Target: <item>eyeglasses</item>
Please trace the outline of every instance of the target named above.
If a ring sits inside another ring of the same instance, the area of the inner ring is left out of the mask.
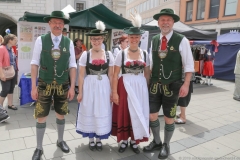
[[[95,42],[98,41],[99,43],[102,39],[103,41],[103,38],[91,38],[89,39]]]
[[[64,23],[60,22],[58,23],[53,21],[49,21],[53,24],[56,25],[64,25]]]

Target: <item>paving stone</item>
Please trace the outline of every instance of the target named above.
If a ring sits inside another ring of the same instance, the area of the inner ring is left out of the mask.
[[[17,138],[19,139],[14,139],[3,141],[1,141],[0,149],[0,153],[12,152],[13,151],[24,149],[26,149],[26,148],[23,138]]]
[[[173,154],[175,153],[186,149],[186,147],[176,142],[172,142],[171,144],[170,142],[170,153]]]
[[[188,138],[184,138],[186,139],[183,139],[176,142],[186,147],[187,148],[189,148],[197,145],[201,143],[198,142],[193,140],[194,139]]]
[[[233,126],[229,125],[225,125],[225,126],[219,128],[232,132],[234,132],[239,130],[239,129]]]
[[[121,158],[121,160],[149,160],[149,158],[148,158],[143,154],[136,154],[125,158]]]
[[[35,150],[35,148],[31,148],[29,149],[21,150],[19,151],[15,151],[13,152],[14,160],[28,160],[32,159],[33,154]],[[45,157],[43,156],[42,155],[41,160],[45,160]]]
[[[231,133],[230,131],[226,130],[221,127],[219,128],[217,128],[213,130],[221,133],[224,135]]]
[[[78,153],[65,156],[61,157],[63,158],[58,160],[82,160],[80,159],[85,160],[93,160],[93,158],[90,158],[92,157],[87,154],[88,153],[82,152],[78,152]]]
[[[0,123],[0,131],[4,131],[9,130],[19,129],[20,128],[19,125],[18,121],[10,122],[6,121],[8,122],[2,123]]]
[[[24,137],[33,136],[34,134],[34,133],[31,128],[22,128],[18,129],[12,130],[9,131],[10,135],[10,136],[12,139],[17,138]]]
[[[10,139],[10,136],[9,131],[0,131],[0,142],[2,140],[6,140]]]
[[[3,160],[14,160],[13,157],[13,156],[12,152],[7,152],[9,153],[4,153],[0,154],[0,159]]]

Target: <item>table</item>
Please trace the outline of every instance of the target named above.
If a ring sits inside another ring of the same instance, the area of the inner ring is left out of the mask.
[[[36,101],[32,99],[31,96],[31,88],[32,90],[31,77],[29,76],[25,76],[23,73],[20,79],[19,85],[18,85],[20,88],[20,105],[23,105],[29,103],[34,102]]]

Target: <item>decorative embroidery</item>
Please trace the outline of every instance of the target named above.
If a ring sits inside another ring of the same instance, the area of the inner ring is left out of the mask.
[[[172,91],[169,91],[168,85],[163,85],[164,96],[165,95],[166,97],[170,97],[174,94],[173,93]]]
[[[64,113],[68,114],[68,102],[65,102],[61,108],[61,109]]]
[[[49,83],[48,85],[47,83],[46,88],[43,92],[43,95],[46,96],[50,96],[51,94],[51,88],[52,88]]]
[[[60,85],[55,86],[57,87],[57,95],[60,96],[64,94],[64,90],[63,89],[62,84]]]
[[[133,69],[124,67],[125,72],[128,73],[133,73],[134,75],[138,75],[138,74],[143,72],[143,68],[137,68]]]
[[[175,103],[174,107],[172,107],[170,112],[170,116],[173,117],[176,115],[176,111],[177,105]]]
[[[101,59],[94,59],[96,60],[92,60],[92,65],[99,65],[97,66],[105,64],[105,60]]]
[[[103,69],[105,70],[101,69],[100,71],[96,71],[89,68],[90,74],[91,75],[96,75],[99,77],[96,79],[101,80],[102,80],[102,76],[100,75],[105,74],[106,74],[108,69],[109,68]]]
[[[147,63],[137,60],[133,61],[127,61],[126,63],[126,67],[134,66],[135,67],[144,66],[145,68],[146,64]]]
[[[44,111],[44,110],[40,103],[38,102],[37,101],[36,108],[34,110],[34,115],[33,115],[35,119],[39,116],[38,115],[43,113]]]
[[[154,84],[153,84],[150,91],[152,94],[156,94],[158,89],[158,83]]]

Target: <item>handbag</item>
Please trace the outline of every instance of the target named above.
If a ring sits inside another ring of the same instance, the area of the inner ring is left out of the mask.
[[[15,71],[13,65],[9,65],[11,66],[3,67],[3,73],[5,76],[6,80],[10,80],[10,79],[14,78],[15,74]]]

